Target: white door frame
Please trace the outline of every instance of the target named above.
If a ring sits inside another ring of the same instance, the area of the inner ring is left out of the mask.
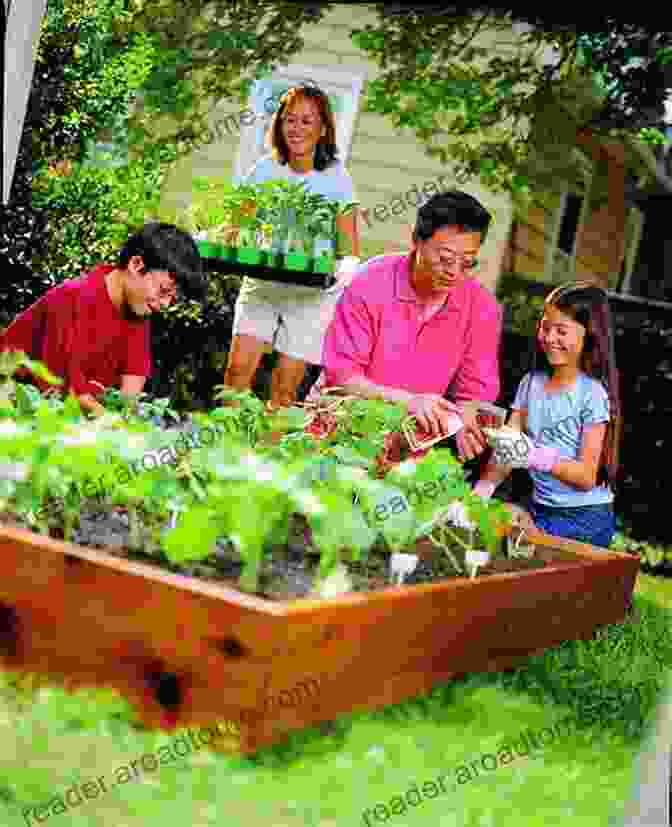
[[[0,85],[0,152],[1,164],[0,173],[2,184],[0,195],[0,203],[7,204],[10,193],[34,70],[35,54],[39,40],[42,19],[46,8],[46,0],[2,0],[6,14],[6,32],[1,32],[0,45],[4,58],[0,63],[3,68],[3,76]]]
[[[276,104],[274,97],[272,85],[282,84],[291,85],[309,81],[316,84],[328,94],[344,99],[346,107],[344,112],[334,112],[336,123],[336,141],[339,153],[339,159],[345,163],[349,155],[356,116],[359,108],[361,92],[366,76],[366,68],[359,65],[345,65],[336,67],[301,64],[290,64],[274,72],[271,76],[255,81],[250,91],[248,107],[256,117],[251,125],[241,125],[239,146],[234,168],[234,177],[245,175],[255,162],[270,151],[263,141]]]

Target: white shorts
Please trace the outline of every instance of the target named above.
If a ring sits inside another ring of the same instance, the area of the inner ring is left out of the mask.
[[[293,358],[317,365],[322,364],[322,349],[324,337],[344,287],[335,285],[325,290],[245,278],[234,311],[233,335],[249,335],[272,345],[274,349]]]

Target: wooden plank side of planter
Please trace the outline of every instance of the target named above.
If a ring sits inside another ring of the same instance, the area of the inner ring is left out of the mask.
[[[308,623],[324,628],[324,642],[315,650],[294,658],[286,658],[274,668],[271,693],[276,682],[287,685],[293,676],[305,674],[312,662],[311,674],[320,684],[320,695],[295,710],[276,709],[272,719],[262,721],[255,735],[255,744],[269,744],[302,721],[305,725],[332,719],[347,710],[379,708],[425,692],[456,675],[476,671],[496,671],[522,664],[532,655],[570,639],[590,638],[597,626],[622,620],[635,580],[639,562],[630,556],[603,552],[569,542],[560,544],[567,550],[575,549],[581,562],[576,565],[488,577],[473,581],[458,581],[390,590],[366,596],[346,596],[310,606],[297,602],[286,609],[296,623]],[[556,538],[538,537],[540,545],[559,546]]]
[[[160,675],[174,675],[182,705],[190,695],[196,695],[204,711],[255,709],[263,702],[269,671],[275,657],[300,644],[301,630],[295,630],[292,641],[287,641],[286,622],[270,623],[280,609],[269,602],[96,551],[80,548],[16,529],[0,530],[0,657],[6,668],[40,672],[72,686],[112,686],[127,696],[147,724],[154,727],[166,717],[166,706],[158,701],[156,685]]]
[[[465,672],[507,668],[563,640],[590,636],[596,626],[621,620],[639,568],[637,558],[543,536],[534,540],[541,545],[561,547],[575,554],[577,561],[530,571],[345,595],[329,600],[266,601],[229,589],[15,529],[1,528],[0,533],[0,655],[7,668],[40,672],[67,681],[70,686],[113,686],[135,705],[142,720],[152,728],[164,724],[168,713],[179,726],[207,725],[219,720],[238,721],[241,735],[228,743],[249,752],[303,725],[328,720],[356,709],[375,708],[429,691],[433,685]],[[169,677],[177,694],[172,704],[157,684]],[[299,697],[296,686],[313,687]]]

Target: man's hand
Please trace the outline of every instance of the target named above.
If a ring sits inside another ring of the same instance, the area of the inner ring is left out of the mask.
[[[95,398],[105,392],[105,387],[100,383],[94,380],[87,380],[85,387],[85,393],[80,394],[78,398],[81,408],[95,417],[103,416],[106,411],[105,407]]]
[[[434,436],[451,431],[451,425],[455,416],[461,417],[461,412],[456,405],[436,394],[415,394],[408,404],[408,412],[415,417],[420,427],[429,432]]]
[[[456,434],[456,440],[459,456],[461,460],[470,460],[481,454],[487,446],[487,442],[479,427],[476,425],[465,424],[465,427]]]
[[[456,441],[460,460],[470,460],[481,454],[486,448],[488,443],[485,435],[477,423],[476,412],[468,411],[466,409],[461,412],[465,425],[456,435]]]

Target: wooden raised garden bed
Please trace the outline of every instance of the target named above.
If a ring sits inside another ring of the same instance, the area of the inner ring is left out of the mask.
[[[130,700],[147,726],[199,727],[230,720],[239,724],[239,734],[226,743],[246,753],[279,740],[289,731],[355,710],[377,708],[421,693],[464,672],[509,668],[533,654],[568,639],[589,638],[597,626],[622,621],[639,565],[635,557],[549,537],[534,537],[544,567],[513,573],[494,573],[471,580],[461,577],[433,584],[395,587],[367,593],[352,593],[329,599],[264,600],[229,588],[10,527],[0,525],[0,661],[6,669],[43,673],[71,686],[113,686]]]

